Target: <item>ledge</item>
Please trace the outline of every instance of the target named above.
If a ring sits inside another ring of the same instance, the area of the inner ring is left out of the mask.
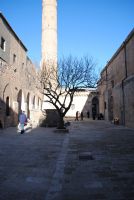
[[[69,133],[69,129],[55,129],[54,132],[59,133]]]

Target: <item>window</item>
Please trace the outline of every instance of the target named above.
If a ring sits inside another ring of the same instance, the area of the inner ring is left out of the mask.
[[[13,54],[13,63],[17,62],[16,61],[16,56],[17,55]]]
[[[22,63],[22,70],[24,67],[24,63]]]
[[[9,95],[6,99],[6,116],[10,116],[10,112],[9,99]]]
[[[5,51],[6,43],[5,45],[5,40],[2,36],[1,38],[1,42],[0,46],[1,44],[1,48],[4,52]]]

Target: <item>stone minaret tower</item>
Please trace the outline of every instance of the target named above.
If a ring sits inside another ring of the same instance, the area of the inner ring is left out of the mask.
[[[43,67],[43,63],[51,62],[57,63],[57,0],[42,0],[42,59],[41,64]]]

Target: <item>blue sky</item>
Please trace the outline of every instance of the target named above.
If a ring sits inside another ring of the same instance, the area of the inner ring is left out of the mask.
[[[98,68],[102,69],[118,48],[125,39],[129,33],[134,27],[134,0],[58,0],[58,53],[59,57],[66,56],[71,54],[75,56],[79,56],[88,55],[93,57],[98,64]],[[28,55],[33,62],[40,62],[41,56],[41,0],[0,0],[0,10],[4,15],[16,33],[22,41],[28,50]]]

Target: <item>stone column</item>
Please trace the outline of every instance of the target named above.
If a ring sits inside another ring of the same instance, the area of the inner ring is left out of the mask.
[[[42,56],[41,65],[43,66],[44,63],[51,62],[57,63],[57,0],[42,0]]]

